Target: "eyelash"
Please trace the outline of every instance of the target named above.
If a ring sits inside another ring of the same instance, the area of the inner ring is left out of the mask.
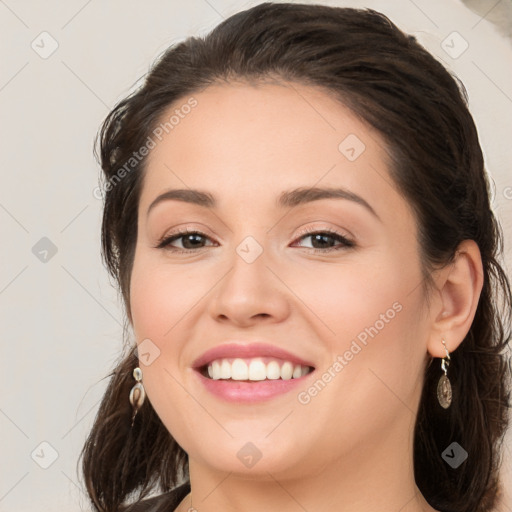
[[[306,237],[306,238],[317,234],[326,234],[336,239],[342,243],[342,245],[338,247],[332,247],[323,249],[311,248],[306,248],[316,253],[326,254],[333,251],[337,251],[349,248],[354,247],[355,243],[348,239],[343,235],[335,230],[329,229],[320,230],[308,228],[302,231],[296,240]],[[170,243],[191,234],[198,235],[206,238],[210,238],[203,233],[195,230],[190,230],[186,230],[177,232],[160,239],[156,248],[168,250],[177,253],[189,253],[206,248],[202,247],[198,249],[183,249],[170,246]]]

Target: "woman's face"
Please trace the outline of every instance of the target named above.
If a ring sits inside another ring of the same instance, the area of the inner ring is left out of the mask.
[[[176,116],[166,129],[155,130],[139,206],[138,235],[130,292],[133,323],[146,392],[157,414],[196,467],[255,475],[303,476],[334,465],[351,467],[368,457],[404,453],[411,441],[420,394],[430,326],[425,309],[416,225],[411,209],[390,178],[386,148],[380,136],[321,90],[296,84],[255,86],[233,84],[212,86],[199,93],[172,106],[163,120]],[[203,363],[212,363],[213,379],[194,367],[206,352],[230,344],[232,351],[206,354]],[[156,248],[160,240],[184,231],[201,233],[173,238],[166,247]],[[339,190],[330,197],[323,192],[301,193],[313,188]],[[185,191],[171,198],[155,200],[164,193],[179,189]],[[207,195],[214,204],[199,201],[195,190]],[[308,374],[300,365],[314,367]],[[230,370],[235,379],[226,379]]]

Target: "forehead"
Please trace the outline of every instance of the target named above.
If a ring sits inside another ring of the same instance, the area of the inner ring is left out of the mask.
[[[260,161],[267,156],[286,153],[290,159],[302,157],[313,152],[315,145],[321,153],[330,145],[329,155],[336,160],[339,156],[338,144],[345,136],[351,133],[362,139],[379,139],[379,135],[360,120],[345,106],[321,89],[294,83],[252,85],[240,83],[222,85],[216,84],[192,96],[197,104],[192,108],[185,108],[191,98],[184,97],[170,105],[160,118],[161,136],[149,159],[157,159],[171,149],[176,160],[184,154],[188,162],[192,162],[195,155],[201,156],[205,153],[219,157],[229,154],[231,160],[235,157]],[[180,115],[182,109],[188,113]]]
[[[147,207],[154,198],[166,188],[195,188],[209,190],[222,200],[233,201],[242,197],[255,199],[264,196],[275,201],[275,196],[284,190],[299,186],[345,186],[357,193],[376,186],[390,188],[391,181],[388,175],[388,159],[384,142],[377,132],[363,122],[346,107],[323,90],[298,84],[262,84],[256,85],[240,84],[214,85],[192,96],[196,105],[192,108],[180,108],[190,103],[190,97],[184,97],[168,107],[160,119],[163,132],[148,156],[140,207]]]

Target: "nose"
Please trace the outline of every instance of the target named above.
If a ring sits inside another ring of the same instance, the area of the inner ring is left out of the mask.
[[[230,323],[242,327],[248,327],[262,321],[274,323],[281,322],[286,319],[290,312],[290,300],[286,287],[279,278],[275,268],[270,268],[277,266],[270,263],[265,249],[253,260],[244,249],[255,250],[254,246],[241,244],[232,256],[230,268],[224,274],[209,296],[208,312],[218,322]]]

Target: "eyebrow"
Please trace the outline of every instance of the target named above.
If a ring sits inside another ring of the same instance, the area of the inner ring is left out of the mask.
[[[289,208],[319,200],[326,199],[343,199],[352,201],[366,208],[372,215],[381,220],[379,216],[368,202],[360,196],[350,191],[343,188],[305,187],[301,187],[287,191],[281,193],[276,200],[276,206],[279,208]],[[170,189],[156,197],[149,206],[146,215],[158,204],[164,201],[171,200],[176,200],[197,205],[205,208],[214,209],[217,207],[217,202],[212,194],[207,192],[195,189]]]

